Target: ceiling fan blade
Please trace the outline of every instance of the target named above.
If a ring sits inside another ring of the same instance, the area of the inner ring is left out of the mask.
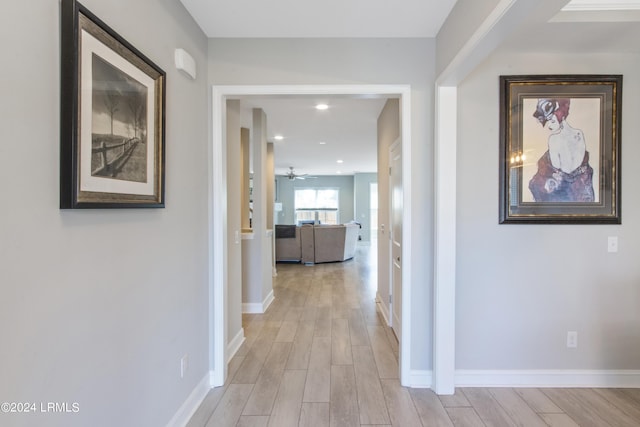
[[[307,178],[318,178],[316,177],[308,176],[308,174],[296,174],[293,167],[289,167],[290,171],[286,174],[289,180],[294,180],[298,179],[303,180]]]

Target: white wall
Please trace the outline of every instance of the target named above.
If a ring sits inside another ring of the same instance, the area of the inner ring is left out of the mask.
[[[15,426],[164,426],[208,371],[207,137],[208,133],[206,59],[208,42],[178,1],[165,0],[114,1],[86,0],[81,2],[167,72],[166,139],[166,209],[59,211],[59,2],[39,0],[12,4],[0,16],[0,42],[7,60],[3,61],[0,83],[0,118],[0,206],[0,323],[3,327],[0,361],[0,402],[78,402],[80,411],[75,414],[0,414],[0,424]],[[187,49],[198,63],[199,78],[194,82],[178,72],[172,64],[176,47]],[[189,372],[180,380],[179,358],[189,353]]]
[[[432,327],[432,269],[433,261],[432,222],[433,176],[430,166],[433,162],[433,139],[434,41],[430,39],[210,39],[209,44],[209,82],[214,85],[327,84],[411,84],[412,156],[412,169],[415,182],[411,196],[412,206],[412,217],[421,219],[413,223],[412,257],[407,264],[411,266],[413,310],[414,333],[412,337],[412,369],[426,370],[431,368],[431,345],[429,332]]]
[[[443,71],[452,61],[473,34],[487,17],[499,4],[500,0],[457,0],[455,5],[440,29],[437,36],[436,67],[436,75],[440,75]]]
[[[456,369],[640,369],[640,265],[637,260],[640,249],[640,196],[636,190],[640,172],[635,164],[640,152],[637,136],[640,132],[640,122],[635,118],[640,110],[638,73],[640,58],[636,55],[521,54],[506,52],[491,57],[459,86],[458,147],[457,246]],[[622,118],[622,225],[498,225],[498,172],[499,118],[498,79],[500,74],[555,74],[595,73],[624,75]],[[578,349],[566,349],[566,335],[569,330],[578,331]],[[607,253],[607,236],[620,236],[619,253]]]

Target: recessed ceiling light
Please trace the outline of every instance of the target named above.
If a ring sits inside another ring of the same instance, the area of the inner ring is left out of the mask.
[[[322,141],[318,143],[321,145],[326,145],[326,142]]]
[[[274,138],[276,140],[282,140],[285,138],[281,135],[275,135]]]
[[[335,172],[338,174],[342,174],[342,172],[340,171]]]
[[[326,110],[330,107],[326,104],[320,103],[321,104],[317,104],[315,108],[318,110]]]
[[[338,162],[336,163],[342,164],[340,163],[344,163],[344,161],[340,159],[336,161]]]

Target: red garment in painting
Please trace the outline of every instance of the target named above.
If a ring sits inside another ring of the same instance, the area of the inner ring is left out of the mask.
[[[538,161],[538,170],[529,183],[529,188],[536,202],[593,202],[595,197],[592,183],[593,175],[593,170],[589,163],[589,153],[586,151],[583,161],[580,166],[570,173],[567,173],[553,166],[547,150]]]

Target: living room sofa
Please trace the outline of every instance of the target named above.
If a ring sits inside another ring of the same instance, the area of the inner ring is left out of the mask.
[[[276,262],[293,262],[314,263],[314,225],[308,225],[298,226],[292,225],[275,225],[275,242]]]
[[[345,261],[354,257],[358,239],[359,227],[356,223],[336,225],[304,225],[300,226],[286,225],[276,225],[276,262],[301,262],[306,264]]]

